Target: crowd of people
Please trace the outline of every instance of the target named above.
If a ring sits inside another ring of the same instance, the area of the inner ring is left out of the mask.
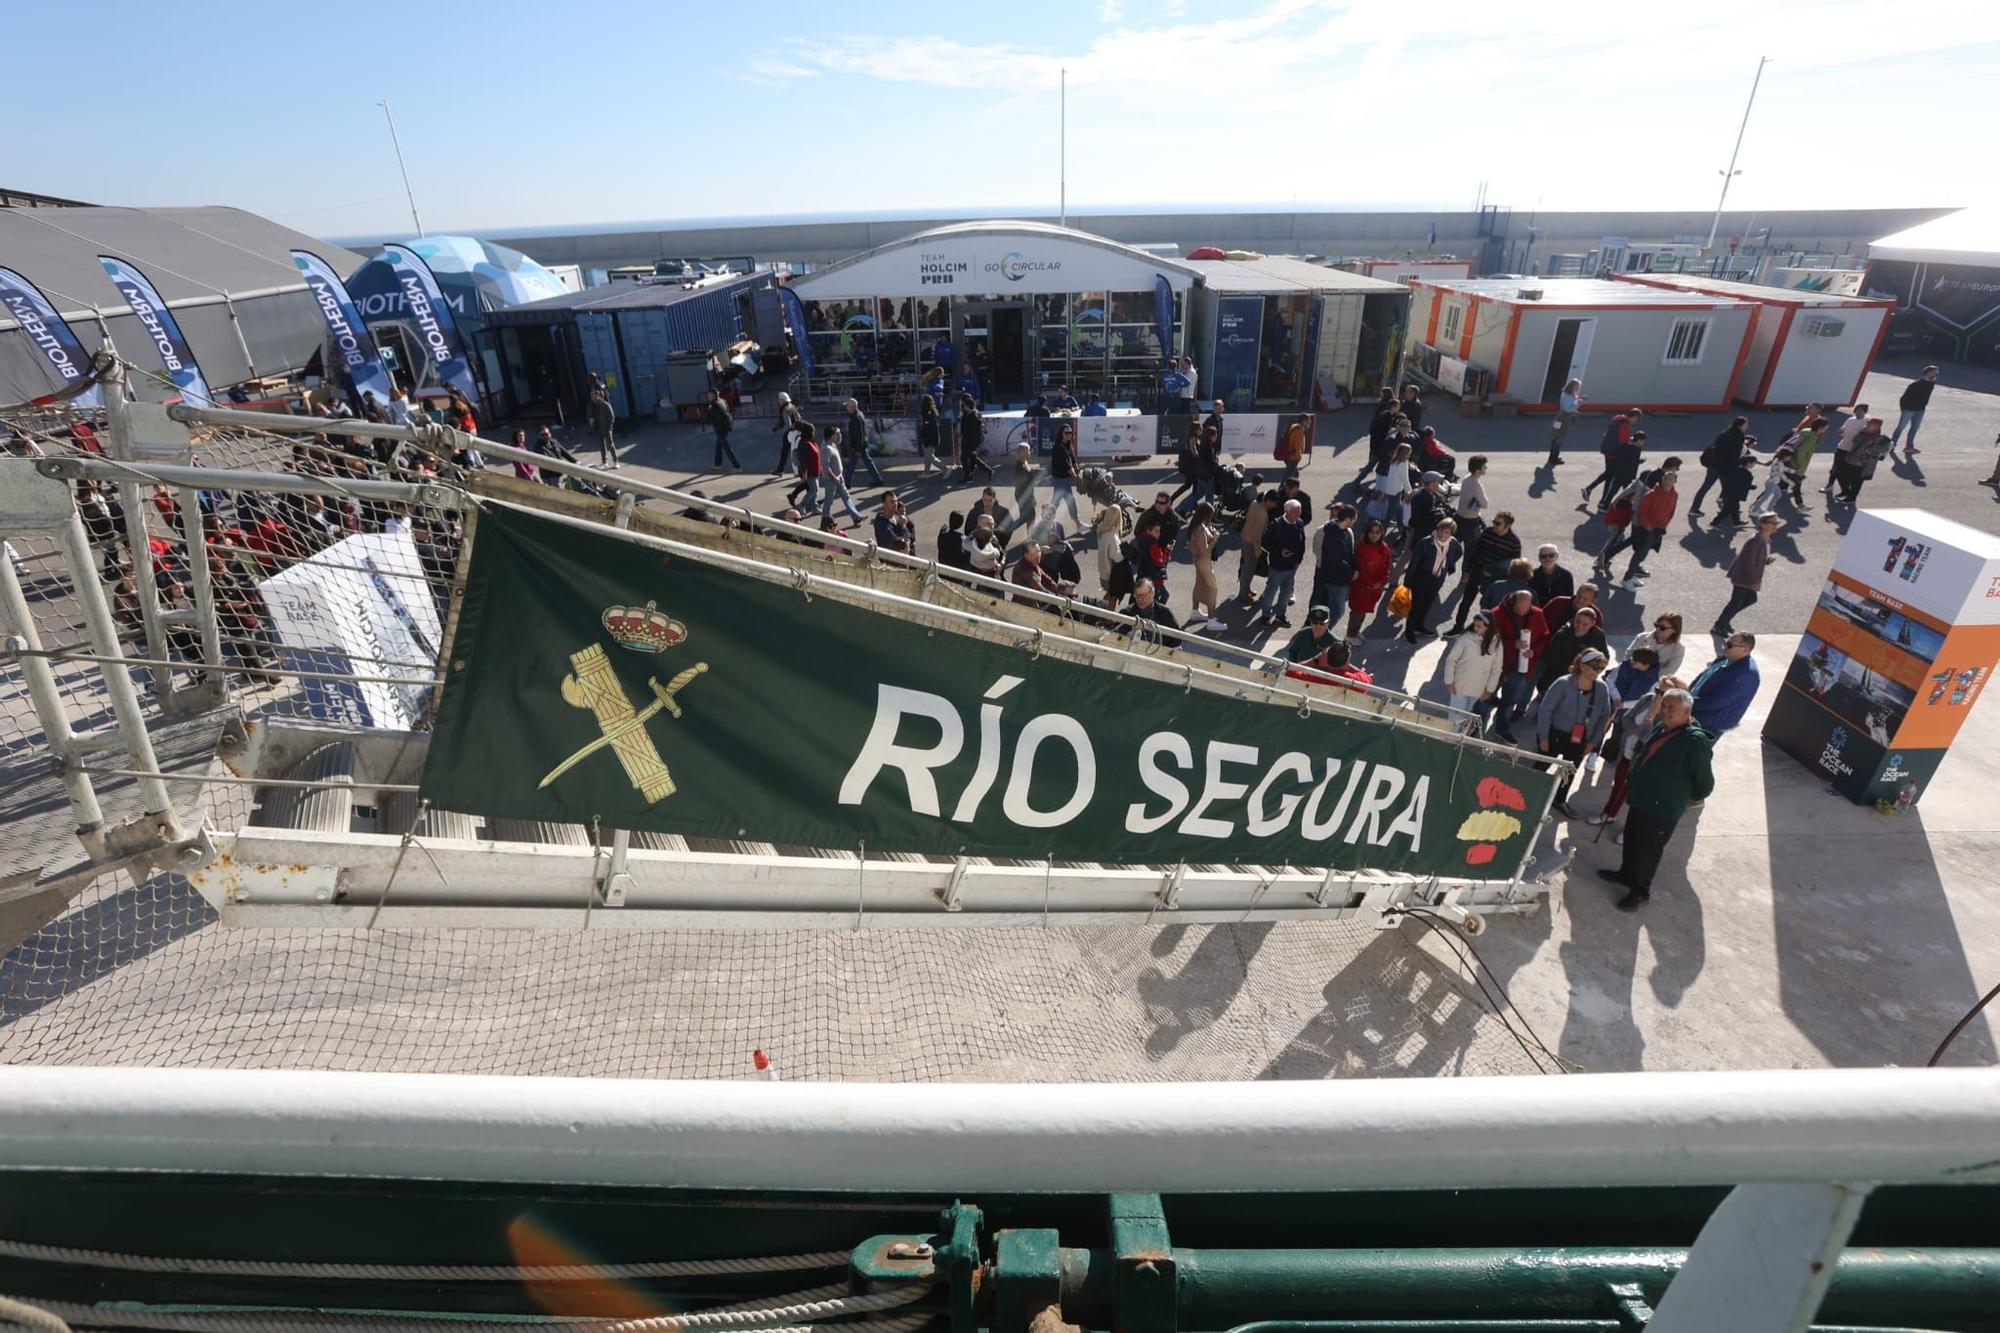
[[[1581,507],[1601,524],[1578,542],[1589,562],[1579,577],[1555,542],[1528,548],[1512,514],[1489,498],[1491,457],[1459,458],[1429,423],[1416,388],[1383,392],[1370,418],[1366,459],[1335,495],[1314,501],[1294,458],[1276,450],[1271,481],[1224,453],[1224,403],[1203,415],[1183,388],[1187,432],[1172,460],[1177,478],[1144,500],[1126,496],[1104,470],[1079,464],[1070,423],[1041,414],[1040,449],[1023,443],[998,467],[982,455],[983,424],[970,393],[925,395],[918,432],[925,472],[985,484],[973,504],[952,508],[935,541],[940,564],[995,577],[1034,594],[1095,603],[1146,624],[1265,642],[1286,674],[1318,684],[1370,684],[1372,656],[1441,636],[1451,642],[1439,670],[1451,704],[1471,717],[1468,726],[1576,765],[1554,806],[1562,817],[1615,824],[1625,863],[1606,875],[1625,887],[1621,908],[1645,903],[1664,842],[1683,811],[1709,793],[1711,747],[1740,721],[1759,687],[1753,638],[1734,623],[1759,598],[1782,531],[1809,507],[1808,483],[1821,481],[1828,506],[1850,505],[1898,441],[1913,452],[1936,373],[1931,367],[1902,396],[1894,433],[1863,402],[1833,414],[1813,405],[1768,448],[1736,416],[1695,456],[1696,481],[1683,454],[1651,455],[1641,409],[1609,413],[1598,441],[1600,468],[1582,488]],[[835,532],[841,512],[883,548],[921,555],[903,503],[868,454],[869,424],[850,402],[845,428],[816,429],[797,405],[781,400],[778,468],[795,476],[793,517],[821,514],[822,527]],[[1645,631],[1617,643],[1607,635],[1602,593],[1641,590],[1676,518],[1705,519],[1709,530],[1732,539],[1708,621],[1676,609],[1651,615]],[[1580,381],[1570,382],[1553,425],[1546,469],[1562,466],[1587,401]],[[863,519],[854,496],[863,471],[883,491],[871,525]],[[1683,630],[1706,622],[1715,647],[1690,648]],[[1609,782],[1605,800],[1586,815],[1579,792]],[[1234,559],[1232,588],[1217,565]]]

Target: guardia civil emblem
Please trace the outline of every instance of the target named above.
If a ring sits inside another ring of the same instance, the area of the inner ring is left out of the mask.
[[[544,789],[602,748],[611,748],[631,784],[650,805],[672,795],[677,787],[647,727],[662,710],[677,720],[684,715],[675,697],[709,666],[700,661],[676,674],[664,687],[656,677],[646,683],[654,697],[642,707],[632,705],[602,645],[593,644],[570,654],[571,673],[565,676],[559,689],[566,704],[593,711],[601,733],[551,770],[538,785]],[[684,625],[661,612],[651,600],[642,608],[614,605],[605,609],[600,620],[618,646],[635,652],[657,654],[682,644],[689,635]]]

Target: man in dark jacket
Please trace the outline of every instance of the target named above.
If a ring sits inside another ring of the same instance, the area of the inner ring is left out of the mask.
[[[1473,566],[1474,587],[1462,600],[1450,634],[1462,633],[1472,612],[1486,607],[1494,600],[1490,595],[1492,584],[1504,577],[1510,564],[1522,554],[1522,544],[1518,535],[1513,532],[1514,515],[1503,511],[1494,514],[1482,531],[1470,555]]]
[[[1429,637],[1428,619],[1444,588],[1457,571],[1463,552],[1461,543],[1455,538],[1456,520],[1446,517],[1438,520],[1425,538],[1413,543],[1406,576],[1412,599],[1404,637],[1407,643],[1416,644],[1420,637]]]
[[[1690,686],[1695,718],[1709,735],[1716,738],[1738,725],[1760,688],[1760,672],[1753,656],[1755,635],[1739,632],[1728,636],[1721,655],[1707,666]]]
[[[953,510],[949,515],[946,526],[939,531],[937,539],[937,558],[940,565],[950,568],[965,570],[971,570],[971,563],[965,549],[964,514]]]
[[[994,475],[994,469],[979,452],[984,438],[984,423],[976,401],[970,394],[960,394],[957,424],[961,471],[960,483],[969,482],[973,468],[982,469],[990,481]]]
[[[1261,628],[1281,627],[1290,628],[1292,624],[1285,614],[1291,598],[1297,570],[1305,557],[1306,537],[1301,506],[1294,500],[1285,502],[1280,516],[1268,526],[1262,540],[1263,549],[1268,558],[1269,570],[1265,589],[1257,610],[1257,621]]]
[[[1708,797],[1714,788],[1711,760],[1713,739],[1693,718],[1693,701],[1688,691],[1676,688],[1664,691],[1659,698],[1657,723],[1632,755],[1627,788],[1629,812],[1625,826],[1623,856],[1618,870],[1599,869],[1599,876],[1627,890],[1616,907],[1631,912],[1645,905],[1666,846],[1687,807]]]
[[[1890,438],[1891,450],[1899,442],[1906,426],[1909,431],[1908,454],[1912,456],[1920,452],[1916,446],[1916,440],[1938,377],[1938,366],[1926,366],[1920,376],[1906,387],[1899,399],[1899,419]]]
[[[1691,518],[1703,514],[1702,503],[1709,490],[1722,482],[1726,474],[1738,465],[1748,448],[1747,417],[1737,415],[1703,452],[1699,459],[1705,470],[1704,480],[1693,496],[1689,513]]]
[[[1411,498],[1410,509],[1409,536],[1413,544],[1428,539],[1440,520],[1453,512],[1452,499],[1443,493],[1444,474],[1434,471],[1424,471],[1421,476],[1421,485]]]
[[[587,425],[592,436],[597,442],[599,453],[599,467],[616,470],[619,466],[613,442],[615,415],[604,390],[597,390],[591,394],[587,407]]]
[[[713,390],[709,390],[706,395],[708,400],[707,418],[715,437],[715,452],[712,466],[720,470],[725,453],[733,470],[741,470],[741,462],[734,453],[729,440],[729,436],[734,424],[732,415],[719,394]]]
[[[867,416],[861,410],[857,399],[849,398],[845,405],[847,413],[843,442],[846,475],[854,479],[854,484],[858,487],[860,471],[865,469],[878,487],[885,483],[868,447],[869,423]]]
[[[1353,505],[1333,500],[1326,507],[1328,520],[1315,536],[1316,562],[1310,605],[1327,609],[1332,620],[1338,622],[1346,615],[1349,590],[1356,571],[1356,540],[1353,530],[1359,514]],[[1261,531],[1257,537],[1261,547]]]
[[[1641,409],[1633,408],[1625,412],[1614,414],[1607,423],[1600,440],[1599,450],[1604,462],[1601,472],[1581,489],[1583,498],[1588,503],[1592,492],[1602,484],[1606,489],[1597,506],[1601,512],[1618,488],[1613,479],[1617,474],[1625,451],[1631,448],[1643,416]]]

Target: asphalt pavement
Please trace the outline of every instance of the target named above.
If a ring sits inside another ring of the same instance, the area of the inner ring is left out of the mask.
[[[1427,400],[1427,420],[1461,461],[1482,453],[1491,460],[1485,483],[1494,509],[1513,512],[1526,551],[1547,540],[1565,548],[1564,564],[1582,579],[1606,535],[1601,521],[1578,493],[1600,468],[1595,444],[1609,412],[1589,411],[1571,430],[1563,467],[1545,467],[1550,421],[1546,415],[1460,418],[1451,399],[1434,393]],[[2000,492],[1978,483],[1994,472],[2000,423],[2000,372],[1947,364],[1942,370],[1915,456],[1900,447],[1861,493],[1862,508],[1916,507],[1986,531],[2000,532]],[[1702,471],[1694,460],[1734,413],[1648,413],[1647,467],[1674,453],[1685,458],[1680,511],[1665,547],[1646,562],[1651,576],[1635,591],[1606,586],[1601,596],[1612,639],[1639,633],[1661,612],[1680,612],[1694,637],[1711,625],[1730,594],[1725,570],[1750,527],[1713,527],[1719,502],[1712,494],[1700,519],[1687,512]],[[745,417],[732,437],[744,469],[719,471],[712,467],[712,437],[705,426],[648,423],[620,441],[621,458],[632,476],[660,484],[701,489],[710,497],[777,515],[791,483],[768,475],[778,449],[770,420]],[[1758,603],[1735,618],[1736,628],[1761,633],[1799,633],[1855,510],[1828,506],[1820,490],[1830,470],[1830,450],[1814,458],[1804,507],[1780,502],[1784,525],[1772,544],[1777,557]],[[1360,407],[1320,415],[1314,452],[1302,474],[1303,488],[1319,504],[1348,491],[1366,456],[1367,411]],[[920,461],[893,455],[878,461],[889,485],[901,494],[917,525],[919,554],[930,554],[947,514],[976,502],[985,481],[959,486],[940,474],[925,478]],[[1387,623],[1370,624],[1358,660],[1390,685],[1407,674],[1407,651]],[[1922,362],[1887,361],[1867,377],[1862,398],[1893,429],[1897,398]],[[1143,500],[1158,486],[1178,486],[1169,455],[1115,467],[1118,484]],[[1797,409],[1745,412],[1766,454],[1798,419]],[[1225,539],[1217,559],[1226,594],[1234,581],[1236,537]],[[1191,580],[1191,558],[1183,546],[1169,582],[1182,597]],[[1225,634],[1237,642],[1252,642],[1241,610],[1227,612]],[[872,520],[881,487],[855,486],[858,507]],[[1010,464],[995,459],[1002,501],[1011,505]],[[1246,465],[1275,481],[1280,469],[1269,459],[1245,458]],[[1093,562],[1083,550],[1084,595],[1097,593]]]

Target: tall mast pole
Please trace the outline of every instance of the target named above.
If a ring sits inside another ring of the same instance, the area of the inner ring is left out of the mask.
[[[1724,205],[1731,182],[1737,172],[1736,165],[1741,146],[1761,79],[1761,71],[1769,61],[1769,57],[1760,57],[1759,63],[1730,160],[1728,169],[1723,175],[1720,197],[1704,252],[1713,250]]]
[[[419,216],[395,124],[388,101],[385,99],[378,102],[385,113],[406,192],[414,226],[419,238],[423,238],[425,234]]]
[[[1060,72],[1059,117],[1059,209],[1061,226],[1067,227],[1066,202],[1066,66]]]

